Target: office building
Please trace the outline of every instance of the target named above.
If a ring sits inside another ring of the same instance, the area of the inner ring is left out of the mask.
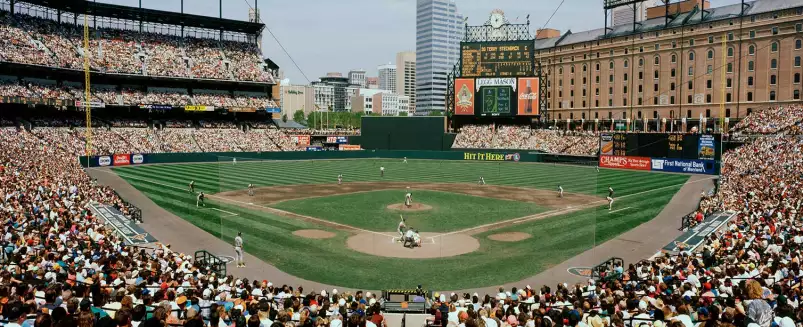
[[[393,92],[397,91],[396,90],[396,77],[397,67],[392,64],[382,65],[378,67],[379,89],[386,90]]]
[[[349,83],[364,88],[366,87],[366,71],[361,69],[357,69],[359,70],[352,70],[348,72]]]
[[[394,93],[401,95],[409,97],[409,107],[411,111],[415,112],[415,104],[416,86],[415,84],[416,66],[415,52],[408,51],[406,52],[399,52],[396,56],[396,65],[397,69],[396,74],[396,87]]]
[[[455,0],[417,0],[416,23],[416,81],[415,108],[417,112],[441,111],[445,110],[445,99],[447,92],[447,74],[451,72],[459,57],[459,44],[463,37],[464,27],[463,17],[457,10]]]

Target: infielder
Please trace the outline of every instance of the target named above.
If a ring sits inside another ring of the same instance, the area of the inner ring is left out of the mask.
[[[190,184],[189,182],[189,191],[190,193],[194,193],[194,184],[195,184],[194,180],[191,180]]]
[[[196,206],[196,207],[201,206],[205,206],[204,200],[205,196],[203,192],[201,192],[197,195]]]
[[[382,165],[382,167],[380,167],[380,176],[383,177],[384,177],[384,173],[385,169]]]
[[[398,242],[402,242],[405,232],[406,226],[405,221],[402,215],[400,215],[401,219],[401,220],[397,228],[397,232],[398,232],[400,236],[399,237]]]
[[[337,176],[338,184],[339,185],[343,184],[342,183],[343,176],[344,175],[340,174]]]
[[[563,198],[564,194],[564,188],[563,190],[562,185],[559,185],[558,189],[559,191],[559,197],[562,198]]]
[[[250,196],[254,196],[253,184],[249,183],[248,186],[248,195]]]
[[[481,175],[478,182],[478,185],[484,185],[486,184],[483,177]]]
[[[608,189],[609,193],[609,194],[607,198],[609,205],[609,210],[611,210],[612,206],[612,204],[614,200],[613,195],[614,197],[614,191],[610,185]]]
[[[234,240],[234,248],[236,257],[237,267],[239,268],[243,267],[244,269],[245,265],[243,258],[243,249],[242,251],[243,241],[241,236],[241,232],[238,232],[238,233]]]

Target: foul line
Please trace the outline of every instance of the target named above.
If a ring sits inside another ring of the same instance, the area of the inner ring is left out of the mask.
[[[371,231],[348,225],[299,214],[261,205],[226,198],[214,195],[206,195],[211,198],[217,198],[223,201],[238,203],[247,206],[259,207],[273,213],[277,213],[283,215],[300,217],[304,219],[309,219],[323,225],[333,225],[341,227],[345,229],[385,236],[393,238],[394,236],[379,232]],[[159,182],[144,178],[124,174],[128,178],[144,181],[154,184],[181,190],[186,190],[185,188]],[[89,168],[96,171],[100,171],[106,173],[116,175],[122,178],[122,175],[103,169]]]
[[[518,224],[534,220],[546,218],[559,214],[569,213],[593,207],[607,202],[607,200],[599,200],[575,207],[571,207],[564,209],[559,209],[528,216],[511,219],[503,221],[490,223],[461,230],[446,233],[434,236],[432,237],[440,237],[454,234],[463,233],[479,229],[491,227],[495,225],[505,225]],[[712,176],[693,181],[688,181],[682,184],[675,184],[626,195],[618,198],[627,198],[659,190],[690,184],[716,179],[716,177]]]
[[[619,209],[611,211],[609,211],[609,215],[611,213],[614,213],[620,211],[626,210],[631,208],[633,207],[627,207],[625,208]]]
[[[230,215],[225,217],[235,216],[239,216],[239,214],[238,214],[224,210],[217,208],[201,208],[201,210],[215,210],[229,214]]]

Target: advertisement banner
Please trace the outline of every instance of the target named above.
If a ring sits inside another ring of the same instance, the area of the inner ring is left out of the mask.
[[[344,136],[328,136],[326,139],[325,143],[334,144],[347,144],[348,142],[348,138]]]
[[[141,109],[156,110],[168,110],[173,109],[173,107],[169,105],[153,104],[140,104],[137,106]]]
[[[361,150],[361,149],[360,145],[341,144],[339,146],[339,150],[342,151],[354,151]]]
[[[600,156],[600,167],[609,168],[627,169],[638,170],[651,170],[651,161],[649,157],[618,156],[603,155],[605,156]]]
[[[715,160],[700,160],[678,159],[651,159],[651,167],[653,171],[673,172],[682,173],[709,174],[715,174]]]
[[[268,107],[264,110],[268,113],[281,113],[281,108],[277,107]]]
[[[464,160],[483,161],[511,161],[518,162],[521,157],[519,153],[503,153],[481,152],[464,152]]]
[[[539,78],[518,78],[518,115],[539,115]]]
[[[185,111],[214,111],[216,107],[212,106],[208,106],[198,105],[199,106],[193,105],[189,105],[184,107]]]
[[[103,102],[97,101],[90,101],[88,104],[90,108],[105,108],[105,104]],[[87,104],[86,102],[77,100],[75,102],[75,107],[80,108],[85,108]]]
[[[475,107],[475,90],[474,79],[455,79],[455,97],[454,101],[455,105],[455,115],[474,115]]]
[[[129,165],[130,163],[130,154],[114,154],[113,157],[113,165],[116,166],[120,166]]]
[[[715,140],[713,135],[707,135],[703,134],[705,135],[700,135],[698,142],[698,158],[702,160],[713,160],[715,155]]]
[[[306,151],[322,151],[322,147],[316,146],[308,146],[307,148],[306,146]]]
[[[601,134],[600,137],[600,154],[604,156],[608,156],[613,155],[614,151],[614,149],[613,134]]]
[[[310,136],[308,135],[294,135],[296,136],[291,136],[291,141],[295,142],[297,144],[302,146],[306,146],[310,144]]]
[[[112,161],[111,157],[107,156],[99,156],[98,159],[98,166],[110,166],[112,162]]]
[[[229,107],[226,109],[230,112],[256,112],[256,108],[252,107]]]
[[[140,154],[133,154],[131,157],[131,163],[134,164],[143,164],[144,162],[144,155]]]

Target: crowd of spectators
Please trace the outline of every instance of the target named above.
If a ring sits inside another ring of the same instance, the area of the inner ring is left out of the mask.
[[[574,155],[593,155],[597,153],[598,147],[598,134],[585,131],[571,131],[540,129],[532,129],[528,126],[494,125],[465,125],[460,128],[452,147],[457,148],[486,149],[510,149],[537,150],[549,153],[558,153]]]
[[[750,134],[773,134],[790,127],[794,125],[799,125],[803,120],[803,105],[795,104],[777,106],[755,111],[737,123],[733,129],[733,133]]]
[[[325,326],[384,327],[386,323],[376,294],[273,285],[269,280],[251,280],[213,274],[188,255],[173,252],[167,244],[149,250],[127,247],[85,207],[91,200],[126,207],[112,190],[94,184],[74,159],[83,147],[69,140],[81,138],[81,130],[55,127],[35,128],[32,132],[10,127],[0,129],[0,218],[3,230],[0,281],[0,313],[7,326],[62,327],[112,327],[181,325],[187,327],[296,327]],[[801,251],[803,247],[803,228],[797,215],[803,204],[803,137],[781,133],[762,137],[725,154],[721,179],[716,193],[705,196],[700,207],[709,211],[731,210],[736,217],[719,232],[706,239],[701,250],[661,256],[626,266],[614,265],[603,279],[572,285],[562,283],[552,287],[499,288],[496,294],[419,294],[414,301],[426,302],[432,325],[466,327],[796,327],[803,321]],[[186,137],[168,138],[158,130],[129,128],[153,132],[162,146],[189,141]],[[518,130],[477,128],[473,132],[516,137]],[[253,129],[255,133],[271,134],[281,131],[274,129]],[[246,133],[232,128],[210,128],[206,130]],[[188,135],[190,140],[194,129],[176,129]],[[192,145],[216,147],[216,142]]]
[[[165,91],[153,90],[146,92],[129,88],[118,90],[107,88],[92,88],[90,95],[92,101],[100,101],[108,105],[117,105],[134,106],[142,104],[155,104],[176,106],[197,105],[203,105],[221,107],[248,107],[260,110],[269,107],[277,107],[276,103],[266,96],[258,95],[235,95],[220,93],[207,93],[199,92],[192,95],[179,91]],[[69,101],[81,100],[85,98],[84,89],[67,85],[45,84],[26,80],[16,81],[0,79],[0,96],[32,97],[46,99],[71,100]]]
[[[59,23],[54,20],[17,13],[13,15],[6,11],[0,11],[0,60],[14,63],[42,65],[72,69],[83,69],[83,56],[88,54],[91,69],[105,73],[138,74],[153,76],[233,80],[275,83],[274,72],[268,69],[261,58],[261,50],[253,43],[199,38],[107,28],[91,28],[90,52],[83,53],[83,27],[65,23]]]

